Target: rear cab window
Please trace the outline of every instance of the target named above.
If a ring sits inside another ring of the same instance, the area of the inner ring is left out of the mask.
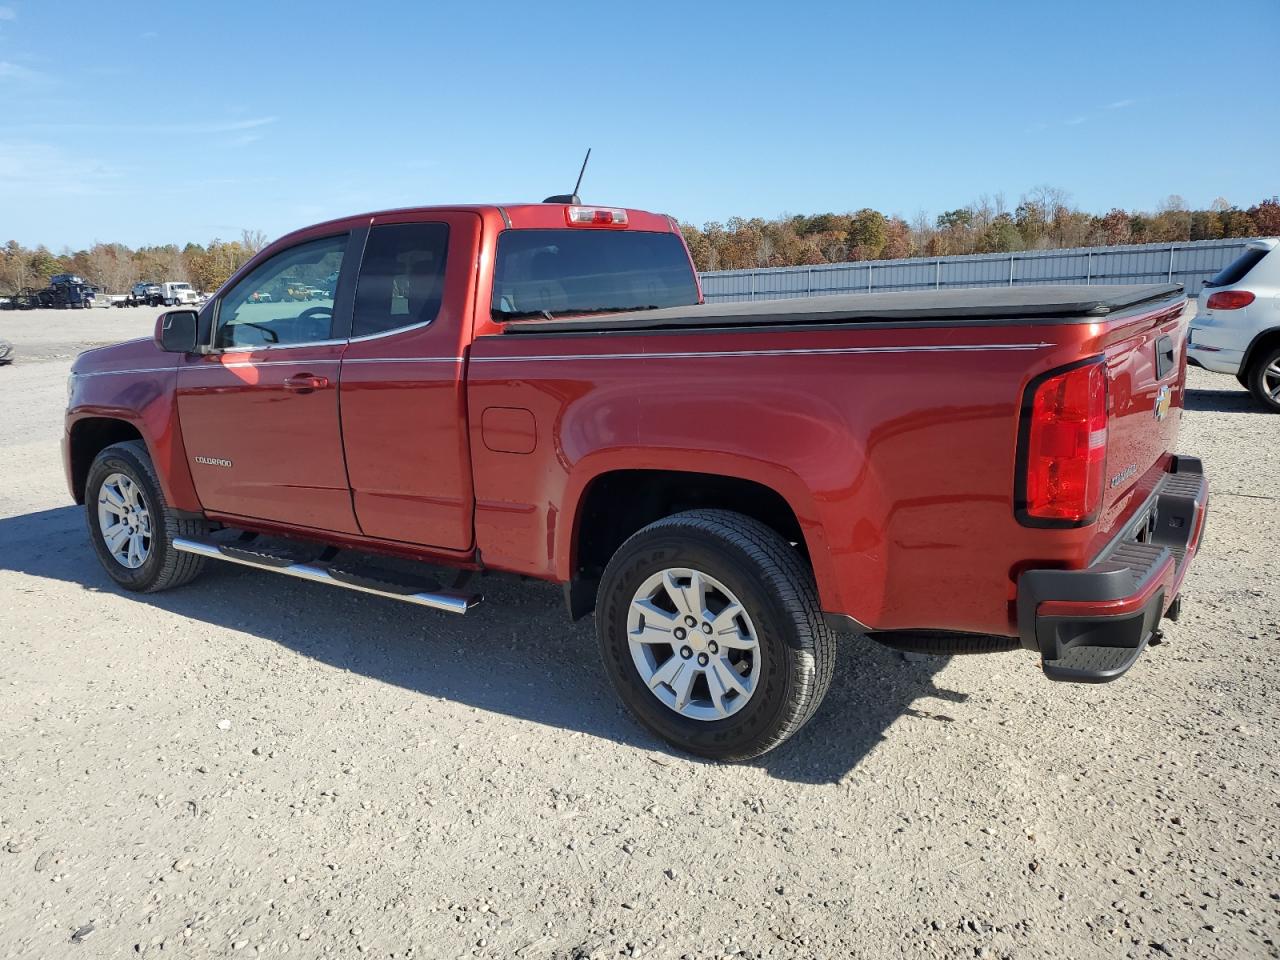
[[[693,268],[680,237],[674,233],[566,228],[506,230],[498,236],[491,315],[498,321],[540,316],[547,317],[652,309],[697,304],[699,295]]]
[[[372,336],[430,323],[436,318],[442,303],[449,238],[449,225],[441,222],[416,222],[375,226],[371,229],[357,281],[352,337]]]

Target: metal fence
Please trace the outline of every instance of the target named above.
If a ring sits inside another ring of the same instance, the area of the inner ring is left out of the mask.
[[[1198,294],[1204,282],[1240,255],[1248,239],[1232,239],[1161,244],[1130,245],[992,254],[854,262],[808,266],[706,272],[701,274],[702,288],[707,302],[789,298],[843,293],[1036,284],[1101,284],[1181,282],[1191,297]]]

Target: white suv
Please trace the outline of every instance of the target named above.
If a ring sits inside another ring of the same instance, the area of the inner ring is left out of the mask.
[[[1242,255],[1208,281],[1199,295],[1197,313],[1192,322],[1187,356],[1191,362],[1212,371],[1233,374],[1268,409],[1280,413],[1280,253],[1275,252],[1280,243],[1277,238],[1249,241]]]

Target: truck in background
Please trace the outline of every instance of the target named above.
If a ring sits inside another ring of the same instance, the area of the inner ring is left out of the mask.
[[[196,291],[186,282],[166,281],[159,284],[161,302],[166,306],[176,306],[194,304],[199,303],[199,297]]]
[[[92,286],[79,276],[74,274],[59,274],[51,277],[49,285],[39,294],[40,307],[62,309],[87,309],[93,306],[94,292]]]

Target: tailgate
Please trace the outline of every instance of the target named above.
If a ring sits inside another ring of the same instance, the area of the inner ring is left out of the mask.
[[[1186,302],[1175,308],[1118,325],[1105,351],[1108,380],[1108,436],[1102,510],[1098,533],[1105,536],[1115,530],[1154,489],[1166,470],[1175,448],[1183,406],[1186,371]]]

